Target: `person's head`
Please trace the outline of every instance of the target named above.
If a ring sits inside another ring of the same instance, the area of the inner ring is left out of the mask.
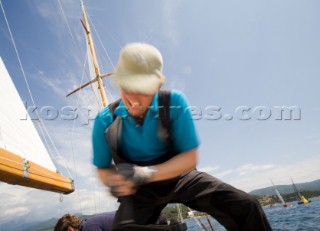
[[[54,231],[77,231],[81,223],[81,220],[76,216],[70,214],[66,214],[60,218],[55,226]]]
[[[175,224],[179,223],[177,219],[173,218],[170,219],[170,224]]]
[[[161,213],[157,221],[157,224],[162,225],[167,225],[168,223],[168,222],[167,218],[165,214]]]
[[[162,72],[163,63],[162,56],[158,49],[151,45],[144,43],[132,43],[127,45],[121,50],[119,60],[112,77],[112,83],[120,89],[122,99],[132,116],[140,116],[145,113],[146,109],[152,101],[154,95],[160,88],[165,81],[165,78]]]

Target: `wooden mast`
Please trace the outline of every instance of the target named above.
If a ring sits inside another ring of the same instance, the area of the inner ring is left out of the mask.
[[[83,18],[83,22],[81,19],[81,21],[86,31],[86,34],[88,39],[88,43],[90,48],[90,50],[92,57],[94,68],[96,76],[96,79],[98,83],[98,87],[103,104],[104,107],[108,105],[108,102],[104,88],[98,64],[92,38],[87,18],[84,7],[83,1],[81,0],[81,6]]]

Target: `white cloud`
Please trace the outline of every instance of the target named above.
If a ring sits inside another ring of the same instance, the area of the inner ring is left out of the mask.
[[[245,165],[239,167],[239,168],[235,170],[240,176],[242,176],[246,175],[251,174],[258,171],[259,172],[270,169],[274,167],[275,166],[270,164],[264,165],[255,165],[250,163]]]
[[[185,66],[183,69],[183,73],[186,75],[190,75],[192,72],[192,67],[190,66]]]
[[[212,166],[214,167],[210,166],[206,166],[206,167],[199,168],[199,171],[210,173],[214,172],[215,171],[221,167],[217,166]]]
[[[229,178],[227,183],[229,183],[245,191],[249,191],[270,186],[270,178],[277,184],[291,184],[290,177],[292,177],[296,183],[312,181],[320,178],[319,170],[320,162],[320,156],[316,156],[315,158],[300,162],[288,165],[277,166],[269,165],[259,165],[255,166],[251,164],[243,166],[233,171],[238,174],[232,175],[232,178]]]
[[[167,81],[169,86],[167,87],[170,89],[175,89],[179,90],[183,92],[186,90],[187,83],[186,83],[185,79],[184,79],[181,77],[175,76],[173,75],[169,77],[171,78],[167,80],[169,81]]]
[[[58,122],[47,123],[46,126],[55,145],[58,152],[51,152],[51,156],[58,169],[62,174],[75,180],[75,186],[81,188],[90,186],[92,184],[97,184],[97,179],[95,167],[92,164],[91,130],[92,130],[91,126],[75,126],[73,129],[73,121],[66,122],[56,121]],[[54,150],[51,147],[50,150]]]
[[[44,71],[39,70],[37,74],[39,76],[35,77],[42,82],[41,83],[44,87],[46,86],[59,96],[61,99],[65,98],[66,93],[65,88],[66,83],[62,83],[62,81],[58,78],[50,78],[49,75],[48,77]],[[67,76],[66,79],[70,79],[70,76]]]
[[[8,218],[15,216],[17,217],[26,215],[28,212],[28,208],[22,204],[26,203],[27,200],[25,196],[28,192],[32,190],[28,188],[24,188],[24,190],[19,190],[19,186],[15,186],[4,183],[0,184],[0,202],[1,206],[0,217],[0,223],[6,222]]]
[[[27,213],[28,215],[29,209],[26,207],[19,207],[21,208],[11,207],[13,208],[9,208],[4,212],[3,216],[6,217],[8,217],[17,216],[17,217],[26,215]]]
[[[52,10],[52,2],[48,4],[48,2],[38,1],[37,4],[32,4],[32,6],[31,6],[34,10],[38,11],[39,14],[44,18],[51,21],[53,20],[57,20],[56,13],[56,12]],[[54,2],[53,4],[55,4]]]
[[[64,16],[68,18],[70,18],[78,20],[81,13],[80,4],[74,4],[74,0],[61,0],[57,1],[46,2],[42,1],[37,1],[36,4],[32,3],[30,3],[30,7],[34,10],[38,11],[42,18],[46,20],[51,24],[51,30],[57,34],[59,27],[60,29],[62,28],[66,29],[65,21]]]
[[[290,178],[291,176],[296,183],[312,181],[320,178],[319,168],[320,164],[320,157],[319,155],[314,158],[310,159],[300,162],[288,165],[260,164],[258,165],[250,163],[240,166],[234,169],[223,169],[219,166],[213,167],[209,166],[203,167],[198,170],[204,171],[236,187],[249,192],[253,190],[270,186],[270,178],[277,184],[291,184]]]
[[[25,221],[41,221],[49,219],[53,217],[57,218],[66,213],[75,213],[92,214],[116,210],[118,206],[116,199],[109,195],[106,187],[98,183],[96,183],[85,189],[76,190],[74,193],[62,196],[63,200],[64,201],[60,202],[60,195],[55,193],[32,189],[19,186],[16,186],[5,184],[0,185],[1,192],[0,197],[1,208],[0,215],[0,225],[8,221],[12,220],[13,217],[18,220]]]
[[[220,172],[214,175],[218,178],[222,178],[233,173],[235,171],[233,170],[225,170],[227,171]]]

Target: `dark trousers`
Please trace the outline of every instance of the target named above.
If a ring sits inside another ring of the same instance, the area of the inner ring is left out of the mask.
[[[259,203],[254,197],[223,182],[214,177],[203,172],[193,170],[183,176],[170,180],[159,182],[150,183],[141,187],[136,194],[131,197],[131,202],[127,204],[127,200],[120,201],[120,206],[117,212],[112,226],[115,227],[121,222],[121,214],[131,209],[127,207],[133,207],[133,215],[136,224],[154,224],[158,218],[163,208],[169,203],[181,203],[195,210],[207,213],[213,217],[229,231],[267,231],[272,230],[270,225]]]

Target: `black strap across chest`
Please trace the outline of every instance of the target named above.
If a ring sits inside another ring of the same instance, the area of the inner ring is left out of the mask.
[[[171,130],[172,126],[170,118],[170,101],[171,91],[160,91],[158,95],[158,107],[159,115],[158,122],[159,120],[158,129],[158,135],[161,139],[167,143],[168,149],[168,154],[158,158],[151,163],[147,164],[155,164],[163,162],[169,159],[174,155],[173,146],[171,138]],[[109,127],[106,132],[106,138],[108,142],[111,149],[113,161],[116,163],[114,164],[128,162],[119,152],[119,147],[121,142],[122,122],[122,118],[116,116],[114,112],[119,105],[122,99],[120,99],[108,105],[113,118],[113,123]],[[132,164],[144,165],[145,164],[136,162]]]

